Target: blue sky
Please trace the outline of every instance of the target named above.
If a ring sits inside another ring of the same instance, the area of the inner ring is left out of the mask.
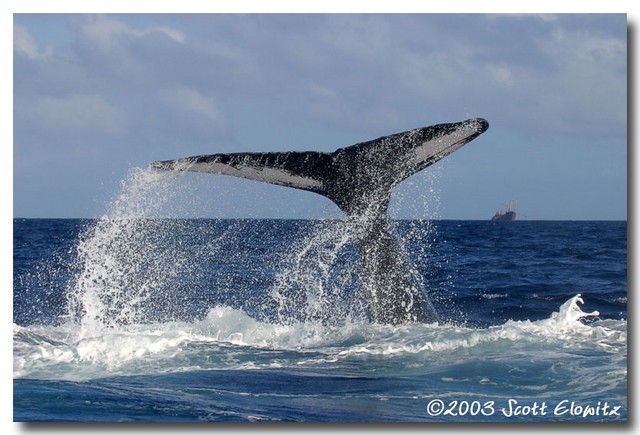
[[[101,215],[129,170],[146,166],[151,161],[201,154],[241,151],[332,150],[376,137],[432,124],[482,116],[490,122],[489,130],[470,144],[399,186],[392,212],[397,217],[460,219],[488,219],[507,200],[517,198],[520,216],[529,219],[627,219],[627,20],[624,14],[521,15],[409,14],[304,15],[162,14],[111,15],[15,14],[13,20],[14,126],[13,171],[14,217],[91,217]],[[313,218],[340,215],[328,200],[312,193],[219,176],[195,174],[188,181],[196,200],[174,212],[191,216]]]

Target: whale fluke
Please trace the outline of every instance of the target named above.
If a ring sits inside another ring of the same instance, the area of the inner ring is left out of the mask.
[[[310,191],[328,197],[344,212],[355,227],[363,259],[364,283],[372,296],[372,316],[374,322],[395,324],[415,321],[430,322],[438,320],[437,314],[423,288],[420,278],[407,263],[406,255],[400,246],[389,225],[387,211],[392,189],[403,180],[440,160],[474,139],[488,129],[489,123],[480,117],[459,122],[433,125],[387,136],[339,149],[330,153],[313,151],[301,152],[223,153],[152,162],[150,166],[158,169],[203,172],[235,176]]]

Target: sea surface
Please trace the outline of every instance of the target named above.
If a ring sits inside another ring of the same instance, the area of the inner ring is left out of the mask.
[[[162,422],[296,421],[309,422],[623,422],[627,420],[627,222],[517,221],[513,222],[396,220],[393,226],[442,319],[436,324],[380,325],[369,322],[370,301],[361,286],[358,249],[349,225],[339,220],[248,220],[151,218],[131,205],[138,201],[128,197],[126,206],[117,201],[110,213],[96,220],[14,219],[13,366],[14,421],[112,422],[129,421]]]

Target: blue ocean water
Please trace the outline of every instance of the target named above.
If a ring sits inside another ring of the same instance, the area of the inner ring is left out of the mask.
[[[395,221],[397,235],[403,237],[409,257],[420,274],[443,320],[437,324],[377,325],[367,321],[368,299],[361,291],[357,248],[347,224],[337,220],[229,220],[149,218],[119,204],[111,214],[95,220],[15,219],[14,224],[14,421],[253,421],[426,422],[527,421],[618,422],[627,420],[627,222],[477,221]]]

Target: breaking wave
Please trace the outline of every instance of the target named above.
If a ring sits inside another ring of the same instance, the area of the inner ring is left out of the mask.
[[[14,326],[14,378],[82,380],[106,377],[205,370],[295,367],[332,364],[340,366],[367,356],[373,364],[396,364],[398,370],[411,365],[427,365],[454,358],[459,354],[490,354],[509,348],[509,353],[531,351],[541,354],[565,349],[604,352],[626,357],[626,320],[593,320],[598,313],[587,313],[580,310],[581,296],[577,295],[565,303],[547,319],[536,321],[509,321],[502,325],[479,329],[445,324],[391,326],[357,322],[336,326],[330,326],[309,322],[284,325],[257,321],[241,310],[220,306],[211,309],[204,319],[192,322],[170,322],[151,324],[135,324],[103,329],[99,335],[88,336],[77,323],[54,326]]]

